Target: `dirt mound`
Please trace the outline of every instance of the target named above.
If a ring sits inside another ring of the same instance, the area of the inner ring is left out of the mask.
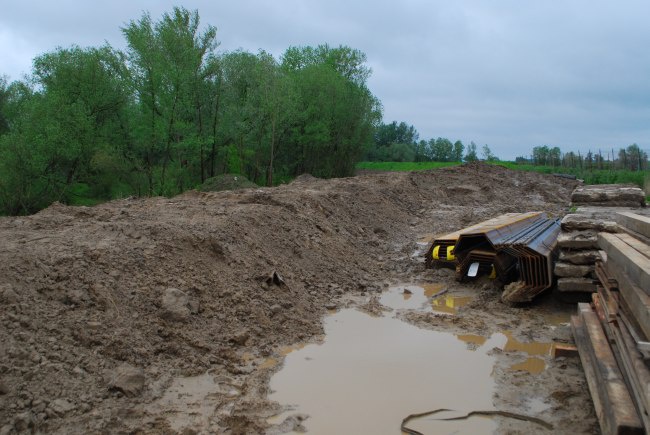
[[[300,175],[293,180],[292,179],[292,184],[295,183],[307,183],[319,180],[319,178],[315,177],[310,174],[306,173]]]
[[[246,178],[245,176],[237,174],[224,174],[206,179],[202,185],[197,190],[204,192],[211,192],[242,189],[258,187],[257,185]]]
[[[564,213],[575,181],[478,164],[427,172],[378,174],[326,181],[301,177],[300,183],[234,192],[189,192],[174,198],[125,199],[89,208],[54,205],[31,217],[0,218],[0,308],[0,422],[6,422],[2,430],[72,433],[131,431],[158,432],[178,429],[164,415],[164,392],[176,377],[211,373],[218,385],[211,393],[216,409],[208,424],[220,431],[227,427],[234,433],[258,432],[264,429],[269,406],[264,401],[269,370],[261,363],[284,345],[290,345],[322,333],[321,317],[347,296],[379,291],[386,281],[423,272],[421,262],[411,257],[418,236],[451,230],[507,212],[542,210],[558,215]],[[116,382],[126,377],[127,388]],[[134,373],[124,375],[125,366]]]

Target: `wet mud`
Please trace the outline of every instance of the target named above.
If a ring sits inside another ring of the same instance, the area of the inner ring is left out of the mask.
[[[355,365],[365,365],[382,374],[383,382],[374,384],[391,400],[349,413],[348,424],[360,424],[362,414],[386,414],[396,408],[380,430],[397,430],[403,416],[432,407],[460,408],[464,390],[475,392],[478,401],[468,406],[532,414],[555,424],[558,433],[591,433],[598,428],[579,361],[570,358],[550,359],[545,345],[571,342],[570,330],[561,317],[573,310],[548,294],[529,306],[511,307],[499,302],[500,291],[487,278],[463,284],[456,283],[451,269],[425,270],[421,255],[429,238],[505,213],[538,210],[559,216],[565,213],[575,181],[478,164],[420,173],[374,174],[326,181],[306,176],[280,187],[213,193],[189,192],[174,198],[129,198],[93,207],[67,207],[57,203],[33,216],[0,219],[0,432],[72,434],[103,433],[215,433],[219,434],[288,433],[315,426],[322,417],[301,394],[322,384],[308,364],[328,361],[318,378],[331,378],[337,402],[350,403],[342,381]],[[449,433],[475,423],[499,433],[530,433],[536,429],[528,423],[499,418],[476,417],[450,425]],[[356,334],[344,332],[349,327],[376,333],[362,343],[333,344],[338,331],[352,340]],[[302,364],[310,376],[301,383],[279,381]],[[357,404],[370,400],[370,386],[359,386]],[[380,367],[396,358],[412,366]],[[371,344],[366,361],[355,350]],[[344,362],[329,356],[330,345],[337,349],[330,354],[353,358]],[[424,417],[412,425],[441,424]],[[534,371],[525,365],[529,358],[537,360]],[[396,389],[406,384],[408,393]]]

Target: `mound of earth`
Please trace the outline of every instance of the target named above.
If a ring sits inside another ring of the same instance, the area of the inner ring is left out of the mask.
[[[33,216],[0,218],[0,420],[3,433],[34,431],[54,433],[136,432],[153,433],[189,430],[222,433],[257,433],[265,431],[273,406],[265,401],[270,370],[263,362],[284,347],[322,335],[322,316],[351,296],[369,296],[382,290],[387,282],[425,273],[421,259],[411,256],[421,235],[446,232],[507,212],[546,211],[553,215],[563,215],[576,182],[546,175],[508,170],[494,165],[473,164],[427,172],[375,174],[326,181],[302,176],[299,183],[253,190],[214,192],[191,192],[172,198],[125,199],[90,207],[70,207],[56,204]],[[216,384],[209,394],[210,412],[193,411],[194,421],[175,417],[174,407],[184,403],[180,393],[172,401],[166,394],[180,376],[198,376],[209,372]]]
[[[233,190],[258,187],[257,185],[246,178],[245,176],[237,174],[222,174],[205,180],[197,190],[204,192],[213,192],[229,190]]]

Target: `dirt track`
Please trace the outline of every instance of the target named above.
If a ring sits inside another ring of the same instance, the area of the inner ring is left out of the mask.
[[[45,433],[134,432],[155,433],[187,430],[224,433],[256,433],[271,429],[265,419],[279,410],[266,400],[269,376],[276,368],[262,363],[286,346],[313,339],[322,333],[322,317],[331,309],[345,305],[376,309],[376,295],[390,283],[424,281],[454,283],[447,271],[425,271],[421,259],[410,255],[419,247],[415,242],[428,234],[450,231],[507,212],[542,210],[558,216],[566,212],[573,181],[538,174],[512,171],[498,166],[475,164],[429,172],[368,174],[346,179],[320,180],[305,175],[287,186],[216,193],[188,193],[174,198],[126,199],[90,208],[55,205],[31,217],[0,218],[0,433],[39,431]],[[499,387],[494,404],[517,410],[523,396],[532,392],[548,397],[552,406],[542,417],[564,426],[569,433],[588,433],[598,429],[577,359],[549,361],[547,370],[538,375],[506,370],[520,356],[504,352],[494,371]],[[478,297],[452,318],[421,314],[405,315],[405,320],[426,328],[482,333],[508,329],[521,340],[569,340],[568,327],[548,328],[544,319],[554,310],[570,310],[547,296],[530,308],[510,308],[498,302],[499,292],[484,281],[472,285]],[[215,388],[202,396],[204,410],[188,416],[178,410],[191,404],[167,399],[176,379],[210,372]],[[503,421],[501,431],[527,432],[526,425]]]

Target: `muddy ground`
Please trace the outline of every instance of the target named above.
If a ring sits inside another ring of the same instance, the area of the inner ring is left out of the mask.
[[[453,291],[472,291],[476,296],[454,316],[407,312],[400,317],[423,328],[479,335],[508,331],[521,342],[570,342],[569,326],[548,320],[574,310],[550,294],[525,307],[510,307],[499,302],[499,292],[488,279],[460,286],[448,270],[425,270],[417,241],[509,212],[546,211],[558,217],[566,212],[574,181],[490,165],[472,164],[429,172],[366,174],[346,179],[322,180],[305,175],[286,186],[214,193],[190,192],[173,198],[125,199],[89,208],[54,205],[34,216],[0,218],[0,433],[277,433],[298,428],[298,418],[274,428],[266,419],[282,409],[267,400],[269,377],[281,366],[267,361],[281,360],[282,348],[320,339],[324,314],[345,306],[382,311],[377,297],[386,287],[400,283],[441,283]],[[556,425],[555,433],[597,433],[597,424],[578,358],[545,359],[546,369],[538,373],[511,368],[528,357],[523,352],[494,349],[497,390],[494,397],[495,408],[530,414],[525,397],[543,397],[546,407],[535,415]],[[529,433],[534,430],[528,422],[499,419],[500,433]],[[206,376],[209,388],[202,382],[179,393],[179,383],[191,376]]]

